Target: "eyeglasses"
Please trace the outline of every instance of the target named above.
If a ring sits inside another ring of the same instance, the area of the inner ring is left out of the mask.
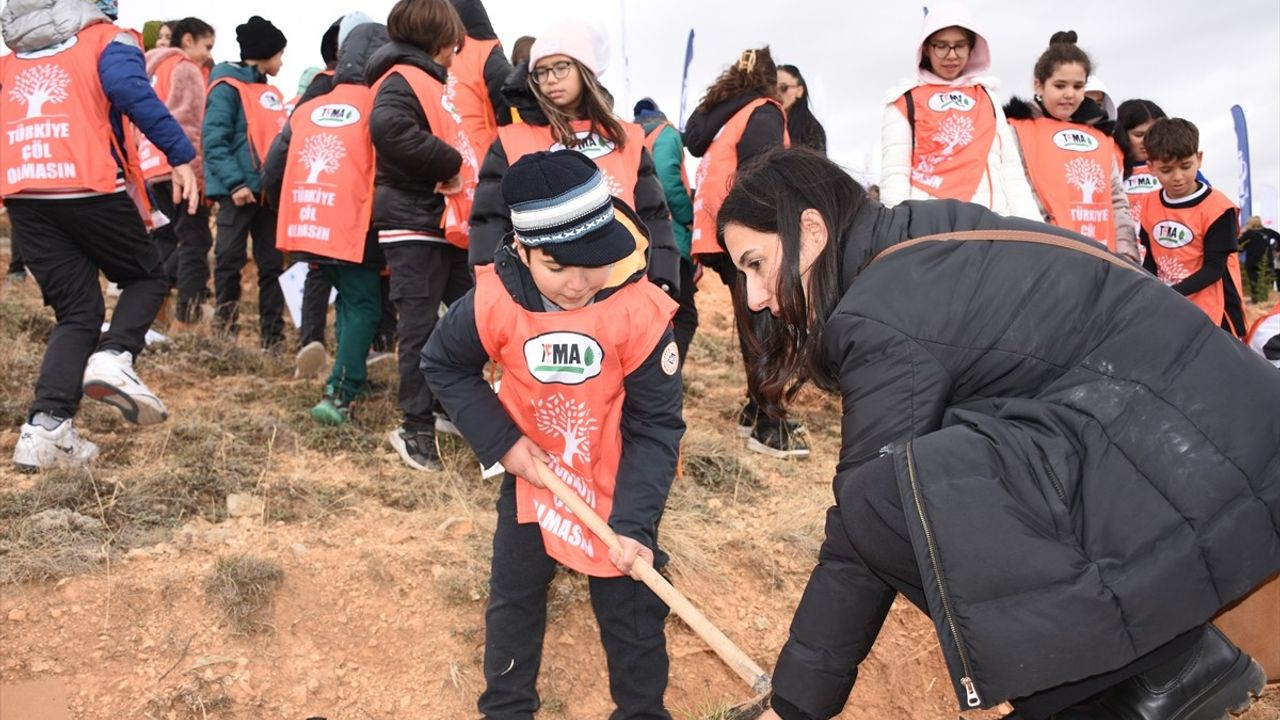
[[[553,75],[556,80],[562,80],[566,78],[572,65],[570,61],[559,61],[549,66],[537,67],[532,71],[532,75],[535,82],[540,85],[546,83]]]
[[[942,42],[935,42],[929,44],[932,55],[940,59],[945,58],[953,52],[954,50],[956,57],[968,56],[972,46],[967,41],[954,44]]]
[[[784,94],[791,90],[803,87],[799,84],[789,84],[780,82],[777,86],[779,93]]]

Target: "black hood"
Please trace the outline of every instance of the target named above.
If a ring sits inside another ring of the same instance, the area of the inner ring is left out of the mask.
[[[394,41],[390,41],[378,48],[369,59],[366,68],[366,75],[371,83],[384,75],[393,65],[404,64],[413,66],[426,72],[441,83],[448,83],[448,71],[441,66],[425,51],[416,46]]]
[[[457,11],[466,29],[467,36],[479,40],[491,40],[498,39],[494,31],[486,10],[481,0],[450,0]]]
[[[1108,120],[1104,108],[1090,98],[1085,98],[1069,122],[1095,127],[1106,134],[1110,134],[1110,129],[1115,124]],[[1040,101],[1036,100],[1029,102],[1013,95],[1003,109],[1008,120],[1020,120],[1035,119],[1050,116]]]
[[[867,264],[879,253],[890,246],[906,240],[911,217],[911,207],[906,202],[891,209],[869,198],[865,198],[864,203],[855,215],[851,227],[840,237],[840,286],[843,293]]]
[[[369,85],[380,75],[367,75],[366,70],[372,57],[390,41],[386,26],[380,23],[363,23],[351,31],[340,49],[334,79],[337,84],[347,83]]]
[[[725,101],[706,110],[695,110],[688,120],[683,138],[685,147],[694,157],[702,157],[723,126],[740,110],[748,104],[762,97],[761,93],[748,93]]]
[[[534,125],[543,126],[548,125],[549,121],[539,106],[535,95],[529,86],[529,68],[527,62],[515,66],[502,85],[501,94],[504,101],[511,107],[517,110],[522,121]]]

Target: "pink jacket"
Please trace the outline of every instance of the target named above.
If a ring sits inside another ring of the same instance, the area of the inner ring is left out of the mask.
[[[197,151],[191,166],[197,178],[203,178],[201,159],[202,154],[201,131],[205,105],[206,87],[204,75],[194,63],[178,63],[172,73],[170,86],[167,90],[166,104],[170,112],[180,125]],[[170,48],[154,48],[146,53],[146,68],[148,75],[153,76],[159,64],[164,60],[176,54],[182,54],[182,49]],[[165,91],[160,88],[156,88],[158,94]]]

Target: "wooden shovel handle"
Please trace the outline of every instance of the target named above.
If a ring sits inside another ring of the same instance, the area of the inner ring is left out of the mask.
[[[677,590],[643,557],[637,557],[633,568],[643,582],[657,595],[756,693],[766,693],[771,687],[770,676],[703,615],[684,595]],[[541,461],[534,458],[539,479],[560,500],[596,535],[612,550],[622,550],[617,535],[581,497],[561,480]]]

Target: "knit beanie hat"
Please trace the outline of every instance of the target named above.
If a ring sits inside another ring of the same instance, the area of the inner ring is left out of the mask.
[[[551,152],[541,151],[523,156],[508,169],[501,183],[503,197],[509,207],[515,238],[523,246],[543,248],[561,266],[602,267],[619,261],[631,255],[636,249],[635,237],[615,217],[614,201],[602,172],[591,160],[581,153],[568,149]]]
[[[531,71],[542,58],[557,55],[565,55],[576,60],[598,77],[604,73],[608,67],[610,52],[608,40],[603,32],[587,24],[576,21],[565,21],[556,24],[537,37],[530,50],[529,66]]]
[[[263,60],[271,58],[286,47],[287,41],[284,34],[269,21],[255,14],[245,23],[236,27],[236,35],[241,51],[241,60]]]

